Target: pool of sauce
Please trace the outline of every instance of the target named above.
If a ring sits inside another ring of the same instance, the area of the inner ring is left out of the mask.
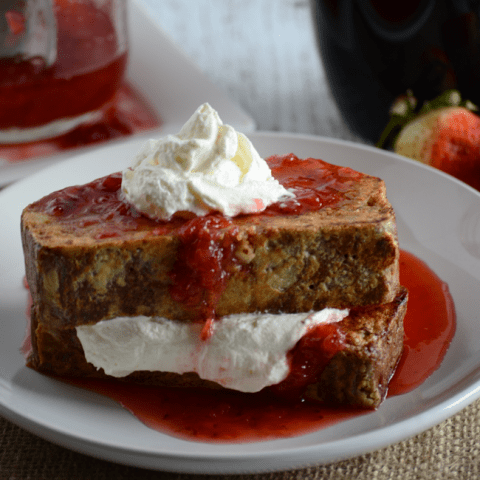
[[[99,116],[95,120],[84,124],[64,134],[48,139],[16,144],[0,144],[0,157],[11,163],[24,161],[57,154],[74,149],[125,137],[156,128],[161,125],[161,119],[140,92],[129,83],[124,81],[111,100],[98,110]]]
[[[370,412],[370,410],[348,407],[330,407],[303,401],[296,401],[273,394],[268,389],[256,394],[246,394],[224,390],[181,389],[152,387],[102,380],[76,379],[68,382],[107,396],[118,402],[147,426],[166,434],[193,441],[214,442],[237,442],[258,441],[296,436],[312,432]],[[409,303],[405,320],[405,348],[397,369],[389,385],[388,397],[407,393],[422,384],[440,365],[455,332],[456,322],[454,305],[446,284],[422,261],[410,253],[401,251],[401,283],[409,289]],[[341,338],[333,341],[332,354],[341,346]],[[321,363],[329,358],[322,358],[316,368],[321,368]]]

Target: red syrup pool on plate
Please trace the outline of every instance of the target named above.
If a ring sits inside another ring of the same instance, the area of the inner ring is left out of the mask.
[[[400,258],[400,283],[409,289],[409,296],[407,312],[404,322],[405,337],[404,342],[404,351],[394,376],[389,385],[389,396],[406,393],[421,385],[439,366],[446,352],[455,333],[456,325],[456,316],[454,303],[448,289],[448,285],[444,282],[422,261],[410,253],[402,251]]]
[[[312,432],[371,411],[347,407],[326,407],[305,402],[293,403],[271,396],[267,393],[249,394],[228,391],[158,388],[112,381],[84,379],[67,380],[67,382],[107,396],[118,402],[146,425],[163,433],[193,441],[216,442],[238,442],[257,441],[290,437]],[[405,321],[405,349],[397,370],[390,383],[388,396],[404,394],[421,385],[440,365],[455,332],[456,320],[454,305],[446,284],[423,262],[410,253],[401,251],[400,272],[401,283],[409,289],[409,302]]]
[[[77,148],[97,144],[147,131],[159,127],[162,123],[161,119],[144,97],[135,87],[125,81],[110,101],[98,111],[100,116],[89,123],[84,124],[62,135],[51,138],[26,143],[14,144],[0,144],[0,157],[10,163],[19,162],[61,153]]]

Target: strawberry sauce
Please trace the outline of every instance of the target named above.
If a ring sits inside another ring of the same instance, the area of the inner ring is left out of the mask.
[[[448,285],[435,275],[424,262],[407,252],[402,251],[400,259],[400,282],[409,289],[408,309],[404,323],[405,335],[405,341],[404,353],[397,368],[396,374],[389,386],[389,395],[395,395],[405,393],[417,387],[437,369],[446,353],[456,329],[456,317],[454,303],[448,289]]]
[[[150,219],[136,212],[134,208],[123,203],[120,192],[121,184],[121,173],[117,172],[84,185],[69,187],[46,196],[34,203],[35,210],[56,216],[57,220],[78,228],[87,217],[98,225],[103,225],[107,220],[109,228],[113,226],[118,236],[126,232],[149,227],[154,234],[157,227],[160,233],[179,227],[179,222],[184,224],[187,220],[179,218],[166,222]],[[247,216],[254,219],[274,215],[297,215],[328,207],[340,207],[349,188],[365,175],[347,167],[340,167],[314,158],[300,159],[292,154],[279,156],[275,155],[266,159],[274,177],[286,188],[294,191],[295,197],[273,204],[261,213]],[[208,222],[212,215],[206,215],[203,221]]]
[[[330,359],[344,347],[342,328],[334,324],[320,326],[310,331],[289,353],[291,372],[281,384],[254,394],[245,394],[228,390],[212,390],[152,387],[116,381],[84,379],[66,379],[69,383],[103,394],[117,401],[149,427],[171,435],[195,441],[218,442],[245,442],[297,436],[323,428],[370,411],[346,407],[334,408],[319,405],[302,398],[305,386],[314,382]],[[34,204],[33,209],[53,216],[68,229],[79,234],[87,227],[92,235],[105,240],[131,231],[142,232],[146,235],[175,234],[180,243],[179,261],[173,270],[171,293],[173,297],[197,310],[205,322],[203,337],[208,338],[214,317],[217,297],[228,277],[230,268],[235,268],[236,226],[237,218],[231,219],[215,214],[197,218],[176,218],[170,222],[157,222],[142,215],[120,200],[121,175],[117,173],[79,187],[70,187],[45,197]],[[400,281],[409,291],[409,302],[405,321],[405,349],[397,370],[390,383],[388,396],[403,394],[418,386],[439,367],[455,332],[455,309],[446,284],[420,260],[409,253],[402,251],[400,261]],[[262,213],[249,216],[249,221],[260,222],[272,215],[295,215],[326,207],[341,207],[344,194],[362,175],[348,168],[337,167],[315,159],[300,160],[292,154],[267,158],[273,174],[286,188],[294,189],[297,198],[272,205]]]
[[[176,262],[170,274],[172,285],[170,289],[170,295],[176,301],[197,311],[197,316],[204,324],[201,335],[202,340],[207,340],[213,332],[213,325],[216,315],[216,306],[221,295],[224,291],[231,271],[239,265],[235,255],[237,244],[235,237],[238,230],[227,217],[217,215],[210,215],[206,218],[197,217],[189,221],[179,229],[179,236],[181,241]]]
[[[295,199],[284,202],[275,203],[266,209],[263,215],[296,214],[301,214],[321,208],[337,206],[344,199],[344,194],[354,183],[365,175],[347,167],[340,167],[314,158],[301,159],[291,154],[282,156],[271,156],[267,160],[273,176],[287,189],[292,189],[295,193]]]
[[[167,434],[193,441],[216,442],[242,442],[284,438],[308,433],[360,415],[367,414],[369,410],[344,407],[327,407],[303,401],[294,401],[274,395],[267,389],[257,394],[244,394],[230,391],[196,390],[150,387],[103,380],[71,379],[67,382],[107,396],[117,401],[147,426]],[[401,251],[401,283],[409,289],[409,303],[405,320],[405,349],[397,370],[389,386],[388,396],[404,394],[422,384],[440,365],[455,332],[456,322],[454,306],[446,284],[423,262],[410,253]],[[326,349],[328,356],[341,348],[341,338],[333,330],[324,333],[330,345]],[[294,384],[300,377],[301,359],[297,358],[296,366],[290,379]],[[320,367],[325,358],[321,358],[316,368]]]

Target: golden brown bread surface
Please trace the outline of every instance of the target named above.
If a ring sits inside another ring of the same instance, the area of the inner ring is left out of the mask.
[[[313,398],[330,403],[347,404],[373,408],[378,406],[384,398],[387,392],[389,382],[394,373],[403,351],[404,330],[403,323],[407,308],[408,296],[407,290],[402,287],[394,301],[382,306],[374,306],[360,307],[351,311],[349,316],[342,321],[342,328],[346,335],[346,342],[347,348],[335,355],[323,371],[318,384],[310,385],[308,393]]]
[[[339,206],[298,215],[238,217],[231,221],[238,231],[235,235],[235,253],[236,267],[232,268],[224,291],[218,300],[216,311],[219,316],[241,312],[296,312],[322,309],[326,306],[339,307],[385,303],[393,299],[399,287],[398,265],[399,253],[394,212],[386,197],[384,183],[380,179],[366,176],[351,189],[346,200]],[[172,298],[170,293],[171,277],[181,243],[176,231],[159,235],[154,233],[155,225],[136,231],[128,231],[117,237],[93,240],[98,226],[75,229],[31,205],[24,210],[21,225],[27,277],[37,315],[51,326],[86,324],[118,316],[155,315],[178,320],[196,319],[197,312]]]

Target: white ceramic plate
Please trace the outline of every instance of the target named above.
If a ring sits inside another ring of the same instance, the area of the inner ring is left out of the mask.
[[[126,79],[138,89],[163,122],[158,130],[161,134],[176,133],[201,103],[210,102],[217,111],[222,112],[222,121],[245,133],[255,129],[255,124],[252,118],[233,102],[197,68],[195,64],[172,41],[152,18],[142,0],[130,0],[128,3],[129,37],[129,61]],[[78,149],[52,156],[35,158],[19,162],[10,163],[0,158],[0,186],[8,184],[35,172],[51,164],[78,154]],[[99,145],[93,145],[82,149],[95,150]],[[153,133],[143,133],[137,134],[145,137]],[[116,139],[112,143],[119,143]]]
[[[396,210],[401,247],[415,254],[429,264],[449,285],[457,308],[458,322],[456,335],[440,368],[420,387],[408,394],[387,399],[377,411],[313,433],[295,438],[263,442],[228,445],[189,442],[170,437],[149,429],[112,401],[98,395],[59,383],[25,368],[19,349],[25,329],[25,292],[22,286],[24,272],[19,230],[20,213],[24,206],[53,190],[75,183],[85,182],[123,168],[140,146],[139,139],[90,152],[48,168],[0,192],[0,326],[0,413],[24,428],[63,446],[107,460],[154,469],[195,473],[228,474],[289,469],[334,461],[377,449],[419,433],[457,412],[480,396],[480,194],[443,173],[381,150],[340,141],[280,134],[252,133],[250,137],[262,156],[293,152],[301,157],[314,156],[333,163],[349,166],[385,179],[389,198]]]

